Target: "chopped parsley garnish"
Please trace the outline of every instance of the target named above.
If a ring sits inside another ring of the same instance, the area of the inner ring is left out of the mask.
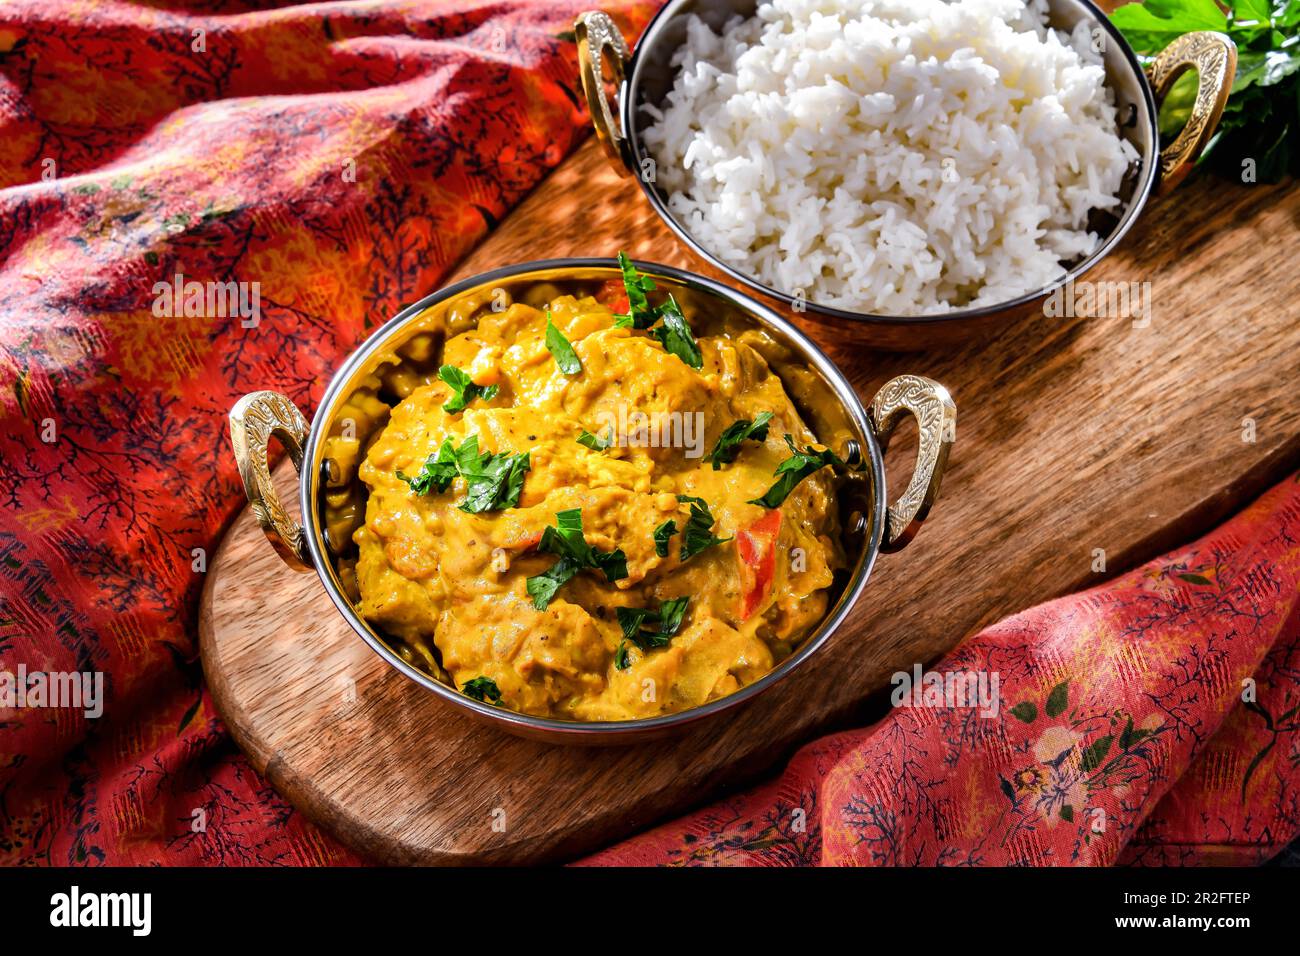
[[[437,454],[429,456],[419,474],[412,478],[397,470],[396,476],[407,483],[414,494],[423,495],[432,490],[444,493],[457,475],[467,482],[467,496],[458,507],[469,514],[517,507],[526,473],[530,470],[530,453],[479,453],[478,435],[470,435],[457,450],[450,438],[445,439]]]
[[[468,468],[462,466],[461,475],[467,480],[467,494],[465,499],[458,507],[469,514],[517,507],[523,486],[525,474],[530,470],[531,465],[529,452],[516,454],[501,453],[495,454],[486,454]]]
[[[640,275],[628,257],[620,251],[618,259],[629,304],[629,314],[614,317],[616,327],[649,330],[668,352],[675,355],[692,368],[699,370],[703,364],[702,354],[681,309],[670,293],[665,303],[652,307],[646,293],[657,288],[652,278]],[[662,319],[661,325],[654,325]]]
[[[671,294],[662,308],[662,323],[650,331],[669,353],[674,354],[689,366],[697,370],[703,367],[703,356],[687,322]]]
[[[496,385],[482,386],[475,384],[467,373],[453,365],[443,365],[439,370],[438,377],[454,391],[454,396],[442,406],[445,413],[452,414],[460,412],[475,398],[480,398],[485,401],[491,401],[497,394],[500,388]]]
[[[467,696],[480,701],[484,701],[499,705],[502,700],[502,694],[494,680],[484,676],[479,676],[465,683],[460,691]]]
[[[600,570],[610,583],[628,576],[626,554],[620,549],[603,553],[586,542],[582,528],[581,509],[570,509],[556,513],[557,524],[544,529],[538,548],[540,552],[558,555],[560,559],[546,571],[527,579],[526,588],[536,609],[545,610],[559,589],[582,569]]]
[[[651,306],[646,293],[657,288],[652,277],[640,275],[627,255],[620,251],[617,255],[629,304],[629,314],[616,317],[616,326],[638,329],[648,329],[659,319],[660,310]]]
[[[430,455],[417,475],[410,478],[398,469],[395,476],[408,484],[412,493],[425,496],[432,489],[441,492],[445,492],[458,473],[457,455],[451,438],[446,438],[436,455]],[[477,457],[477,436],[470,436],[461,449],[472,448],[471,454]]]
[[[575,440],[580,444],[594,451],[604,451],[613,445],[613,427],[611,426],[607,433],[608,437],[603,437],[595,435],[583,429],[580,436]]]
[[[683,531],[683,538],[680,550],[680,561],[684,562],[710,547],[732,540],[730,537],[720,538],[712,534],[711,530],[715,520],[704,500],[697,497],[677,495],[679,502],[690,504],[690,514],[689,519]]]
[[[578,565],[566,558],[562,558],[547,570],[526,580],[526,589],[536,610],[544,610],[554,598],[559,589],[581,570]]]
[[[676,534],[678,529],[675,520],[669,519],[655,528],[653,535],[656,553],[660,557],[667,557],[669,550],[669,542],[672,536]]]
[[[625,669],[628,665],[625,642],[630,641],[644,651],[668,646],[670,639],[680,630],[690,597],[684,596],[663,602],[658,609],[616,607],[616,615],[624,636],[624,642],[620,644],[615,656],[616,669]],[[653,629],[645,629],[647,624],[657,624]]]
[[[762,443],[767,439],[768,425],[774,415],[770,411],[765,411],[758,414],[753,421],[741,419],[734,422],[722,432],[708,458],[714,470],[719,470],[723,465],[733,462],[739,452],[741,444],[747,439]]]
[[[748,502],[770,509],[778,508],[798,483],[823,467],[833,465],[844,466],[844,462],[830,450],[817,451],[810,445],[800,452],[791,435],[785,434],[785,440],[792,454],[778,465],[774,473],[778,478],[777,482],[761,497]]]
[[[545,337],[546,348],[552,355],[561,371],[566,375],[571,376],[579,374],[582,369],[582,365],[572,345],[553,323],[548,310]]]

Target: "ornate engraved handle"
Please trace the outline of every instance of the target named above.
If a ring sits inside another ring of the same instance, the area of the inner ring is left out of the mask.
[[[905,414],[912,414],[917,421],[919,436],[918,449],[914,471],[907,489],[888,509],[881,548],[885,552],[899,551],[914,537],[938,496],[941,479],[955,434],[956,407],[947,390],[937,382],[921,376],[903,375],[890,380],[875,395],[869,411],[872,426],[883,453],[894,430]]]
[[[258,391],[245,396],[238,401],[229,414],[231,441],[247,497],[257,520],[274,548],[284,561],[296,570],[309,571],[311,566],[302,526],[288,515],[279,499],[270,474],[267,452],[269,440],[273,436],[281,441],[299,474],[302,468],[305,441],[310,427],[295,405],[284,395],[271,391]]]
[[[1159,194],[1166,194],[1178,185],[1192,169],[1196,160],[1214,133],[1221,117],[1235,77],[1237,51],[1233,41],[1220,32],[1201,31],[1183,34],[1157,55],[1146,70],[1159,104],[1179,77],[1188,69],[1196,69],[1198,76],[1198,89],[1189,117],[1183,129],[1170,145],[1160,151],[1160,180],[1157,190]]]
[[[598,139],[607,155],[621,174],[627,175],[627,139],[616,120],[605,92],[603,67],[605,54],[609,53],[616,82],[621,86],[625,77],[625,66],[631,55],[628,45],[612,18],[602,12],[596,11],[582,14],[575,20],[574,31],[577,42],[580,79]]]

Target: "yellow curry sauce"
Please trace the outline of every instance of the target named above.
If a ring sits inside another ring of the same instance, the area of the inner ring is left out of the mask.
[[[754,682],[783,660],[825,614],[833,572],[843,566],[832,469],[824,468],[801,480],[776,511],[750,502],[771,488],[777,466],[790,455],[786,434],[803,445],[816,441],[762,355],[739,335],[699,337],[702,368],[697,371],[646,331],[617,327],[612,309],[589,295],[547,297],[544,310],[517,300],[501,312],[483,310],[476,326],[447,338],[439,361],[465,371],[477,387],[498,387],[489,401],[480,395],[454,414],[444,410],[456,389],[432,376],[407,386],[355,471],[368,490],[351,585],[360,615],[410,648],[420,665],[466,691],[486,677],[499,689],[501,705],[532,715],[595,721],[643,718],[695,707]],[[470,513],[459,507],[468,495],[465,477],[419,495],[409,481],[446,442],[461,446],[474,435],[482,453],[529,454],[517,506]],[[623,552],[627,574],[612,582],[598,569],[585,567],[561,585],[542,610],[528,592],[528,578],[544,574],[561,559],[538,548],[545,530],[569,509],[580,509],[583,538],[598,553]],[[643,647],[625,637],[616,609],[657,608],[674,598],[687,598],[679,629],[659,646]],[[772,414],[765,441],[742,441],[732,462],[715,469],[707,457],[724,428],[765,412]],[[693,507],[678,495],[703,499],[713,520],[710,535],[724,540],[681,560],[682,537]],[[582,362],[580,371],[565,375],[545,342],[548,317]],[[578,443],[583,432],[614,443],[604,450]],[[677,534],[657,546],[655,532],[671,519]],[[360,456],[364,449],[334,444],[333,454]],[[690,423],[702,423],[702,435],[691,434]]]

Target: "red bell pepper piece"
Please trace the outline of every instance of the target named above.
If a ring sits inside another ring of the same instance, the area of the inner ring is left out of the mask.
[[[611,309],[614,313],[624,315],[629,312],[629,303],[626,293],[626,288],[621,280],[609,280],[602,285],[595,297],[597,301]]]
[[[775,573],[776,552],[775,547],[781,526],[782,514],[780,510],[769,510],[761,519],[746,529],[739,529],[736,536],[738,564],[742,589],[740,608],[741,620],[748,619],[763,603],[772,589]]]

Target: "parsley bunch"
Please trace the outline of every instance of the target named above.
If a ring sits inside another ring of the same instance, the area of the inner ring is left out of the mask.
[[[1253,161],[1255,180],[1272,183],[1288,173],[1300,173],[1300,4],[1294,0],[1224,0],[1222,6],[1214,0],[1147,0],[1122,6],[1111,13],[1111,20],[1130,44],[1147,61],[1179,36],[1192,31],[1209,30],[1226,34],[1238,47],[1237,69],[1228,103],[1217,131],[1199,160],[1227,178],[1246,182],[1247,161]],[[1160,113],[1161,134],[1167,137],[1176,133],[1189,118],[1197,87],[1195,71],[1187,71],[1170,89]]]

